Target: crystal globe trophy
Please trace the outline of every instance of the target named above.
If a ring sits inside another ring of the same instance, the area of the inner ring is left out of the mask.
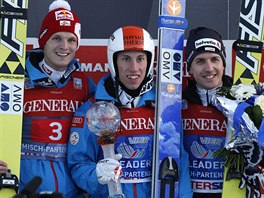
[[[95,102],[87,112],[86,116],[86,120],[89,130],[98,136],[100,137],[97,140],[98,142],[101,146],[103,150],[104,156],[106,158],[115,158],[114,145],[116,141],[116,137],[114,133],[118,128],[120,126],[121,118],[120,113],[118,109],[113,103],[104,101],[98,101],[100,102]],[[122,191],[121,185],[119,180],[117,181],[113,181],[108,183],[109,198],[123,198],[125,197]]]

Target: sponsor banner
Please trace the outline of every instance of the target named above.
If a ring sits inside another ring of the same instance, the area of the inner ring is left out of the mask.
[[[192,188],[194,191],[195,192],[208,193],[208,191],[212,192],[213,191],[215,193],[221,193],[222,191],[223,182],[218,180],[204,181],[199,181],[195,180],[197,181],[191,181]],[[219,175],[215,175],[220,177],[221,175],[220,173]]]
[[[14,114],[21,115],[23,111],[22,112],[23,106],[23,91],[24,93],[23,86],[23,82],[7,81],[0,80],[0,94],[1,98],[0,103],[0,114]]]
[[[21,146],[21,155],[22,159],[38,159],[56,161],[66,161],[66,158],[67,144],[58,144],[30,142],[26,143],[23,143]]]
[[[195,48],[197,49],[204,46],[211,46],[217,48],[219,50],[221,50],[222,47],[220,42],[215,39],[207,38],[202,38],[204,39],[200,39],[196,41],[195,42]]]
[[[182,60],[182,51],[178,50],[161,48],[161,58],[160,62],[161,72],[161,77],[160,81],[163,82],[169,83],[182,84]],[[172,68],[171,66],[172,64]]]
[[[188,24],[188,22],[185,18],[177,17],[163,16],[159,16],[158,19],[158,26],[161,27],[170,28],[179,29],[183,29],[183,30],[187,28]]]
[[[81,128],[83,128],[85,121],[85,117],[83,116],[74,116],[72,120],[72,127]]]

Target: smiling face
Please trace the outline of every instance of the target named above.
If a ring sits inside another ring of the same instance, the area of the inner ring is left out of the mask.
[[[190,68],[190,74],[192,74],[196,82],[198,87],[203,88],[208,90],[211,89],[218,87],[222,85],[222,77],[224,73],[224,64],[222,59],[221,56],[215,53],[205,52],[207,53],[202,53],[196,56],[193,61]]]
[[[77,49],[77,40],[76,36],[72,33],[68,32],[58,32],[54,34],[53,34],[46,43],[44,47],[44,52],[45,56],[44,59],[47,64],[54,69],[58,71],[64,71],[67,67],[74,57]]]
[[[147,56],[146,52],[140,51],[122,51],[124,52],[119,52],[117,56],[117,64],[119,79],[126,88],[130,90],[134,90],[138,88],[145,78],[146,74],[147,64]]]

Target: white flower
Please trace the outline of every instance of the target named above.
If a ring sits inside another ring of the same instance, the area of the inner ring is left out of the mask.
[[[264,95],[262,95],[258,96],[255,100],[254,103],[255,107],[257,105],[259,105],[262,111],[263,117],[264,115]]]
[[[244,100],[246,100],[255,94],[256,94],[256,90],[254,86],[255,85],[247,85],[243,84],[239,84],[237,85],[233,85],[230,90],[230,95],[234,97],[235,98],[240,102]]]

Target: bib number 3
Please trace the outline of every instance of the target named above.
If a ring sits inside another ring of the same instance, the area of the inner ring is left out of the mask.
[[[52,131],[53,135],[50,135],[49,138],[54,141],[57,141],[61,139],[62,137],[62,127],[61,123],[57,122],[53,122],[48,126],[52,127]]]

